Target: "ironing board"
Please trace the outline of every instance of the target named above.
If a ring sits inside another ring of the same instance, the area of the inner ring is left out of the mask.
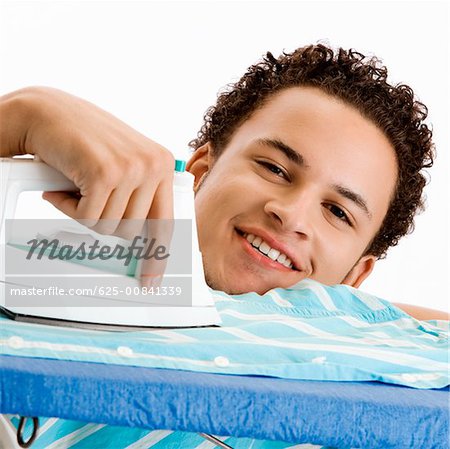
[[[28,416],[58,417],[74,420],[153,429],[167,429],[285,441],[296,443],[306,442],[338,447],[357,447],[447,449],[449,438],[449,388],[437,390],[420,390],[372,382],[335,382],[301,381],[264,377],[227,375],[56,360],[2,355],[0,359],[1,386],[0,391],[0,413]]]

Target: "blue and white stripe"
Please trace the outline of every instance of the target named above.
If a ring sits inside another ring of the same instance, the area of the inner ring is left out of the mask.
[[[31,449],[169,449],[214,449],[218,446],[196,433],[164,430],[155,430],[151,431],[143,429],[110,426],[57,419],[41,419],[42,425],[39,435],[33,444]],[[258,440],[247,438],[239,438],[216,435],[214,436],[234,449],[333,449],[333,448],[310,444],[295,444],[283,442]],[[17,416],[5,415],[5,419],[15,433],[19,420]],[[24,438],[30,430],[25,428]],[[21,449],[17,446],[7,449]],[[338,449],[351,449],[342,447]]]
[[[284,378],[347,381],[378,381],[420,388],[441,388],[449,384],[448,361],[448,325],[443,322],[419,322],[387,302],[343,285],[329,287],[307,279],[291,289],[275,289],[260,297],[254,293],[232,296],[219,292],[213,292],[223,323],[221,327],[131,332],[103,332],[21,323],[1,318],[0,341],[3,354],[58,359],[231,374],[272,376]],[[226,358],[229,363],[218,367],[215,360],[218,356]],[[314,360],[323,360],[318,365]]]
[[[289,289],[275,289],[262,296],[252,293],[232,297],[218,291],[213,293],[223,323],[221,327],[117,333],[54,327],[15,322],[0,316],[0,342],[3,354],[34,357],[229,374],[258,375],[295,379],[350,381],[378,381],[418,388],[441,388],[449,385],[448,345],[449,323],[445,321],[418,322],[386,301],[343,285],[329,287],[307,279]],[[215,446],[196,434],[162,430],[154,431],[124,428],[59,420],[46,420],[35,448],[102,448],[207,448]],[[224,442],[235,448],[284,448],[315,449],[321,446],[268,442],[228,437]],[[215,363],[218,356],[227,360],[225,364]],[[11,424],[16,426],[16,418],[10,417]]]

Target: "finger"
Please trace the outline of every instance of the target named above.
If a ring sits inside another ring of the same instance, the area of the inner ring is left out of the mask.
[[[138,235],[142,235],[142,229],[146,220],[154,198],[157,184],[153,181],[138,188],[132,193],[125,211],[123,215],[123,219],[116,230],[115,235],[119,235],[124,238],[131,240]]]
[[[174,214],[173,209],[173,177],[168,178],[170,179],[165,179],[159,186],[155,193],[155,195],[147,218],[154,219],[173,219]]]
[[[101,234],[107,234],[105,235],[113,234],[117,235],[117,231],[121,223],[133,192],[133,187],[121,186],[119,188],[113,189],[106,203],[100,218],[95,226],[91,227],[92,230]]]
[[[87,190],[81,192],[81,197],[77,205],[76,211],[73,217],[79,220],[84,220],[84,224],[87,226],[94,226],[100,218],[112,191],[111,189],[106,189],[103,185],[96,183],[98,184],[92,186]]]
[[[163,279],[163,276],[166,270],[170,255],[170,245],[172,236],[173,224],[173,220],[152,220],[146,220],[143,235],[146,248],[145,252],[149,257],[144,258],[142,262],[141,275],[141,285],[149,287],[152,286],[154,287],[160,285]]]
[[[130,197],[125,211],[123,216],[127,219],[144,219],[148,218],[149,212],[152,206],[157,190],[158,186],[157,182],[152,180],[152,181],[146,183],[135,189]]]
[[[143,260],[141,274],[141,285],[146,286],[158,286],[162,281],[163,274],[165,273],[168,261],[168,257],[170,257],[170,246],[173,230],[173,188],[172,179],[169,179],[159,186],[159,188],[156,192],[149,214],[148,227],[147,236],[148,242],[154,241],[156,246],[160,248],[160,258],[154,257]]]
[[[58,192],[53,191],[49,192],[43,192],[42,197],[43,199],[48,201],[55,207],[66,215],[74,219],[84,226],[88,228],[93,229],[98,220],[92,219],[78,218],[77,213],[79,209],[79,203],[83,198],[79,192]]]

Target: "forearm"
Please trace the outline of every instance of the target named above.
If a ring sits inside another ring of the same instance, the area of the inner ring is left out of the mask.
[[[9,157],[33,152],[31,148],[27,148],[27,130],[32,116],[31,106],[32,88],[28,88],[13,92],[0,97],[0,157]]]
[[[80,195],[74,195],[70,192],[46,192],[45,199],[65,214],[77,220],[90,219],[95,224],[90,228],[96,232],[112,234],[124,238],[129,238],[128,226],[121,226],[121,218],[138,221],[149,218],[172,219],[174,158],[170,151],[140,133],[109,113],[87,101],[57,89],[46,87],[28,87],[0,97],[0,156],[6,157],[21,154],[33,154],[39,156],[42,161],[62,173],[78,187]],[[116,228],[107,228],[103,217],[117,223]]]
[[[411,316],[419,320],[450,320],[450,314],[446,312],[422,307],[405,304],[394,303],[394,305],[402,310]]]

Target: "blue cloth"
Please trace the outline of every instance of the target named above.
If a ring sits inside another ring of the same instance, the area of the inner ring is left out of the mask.
[[[117,447],[118,438],[111,440],[111,428],[80,423],[84,421],[98,422],[98,414],[92,414],[92,407],[109,409],[111,419],[102,421],[112,426],[128,425],[137,429],[141,425],[151,429],[173,429],[183,432],[203,432],[254,438],[244,446],[283,448],[290,445],[270,446],[272,440],[333,446],[341,448],[369,446],[439,448],[443,438],[448,439],[448,415],[436,401],[440,392],[448,398],[448,392],[425,391],[449,385],[448,356],[448,322],[419,322],[384,300],[343,285],[329,287],[307,279],[289,289],[275,289],[262,296],[252,293],[236,296],[213,292],[223,324],[220,328],[183,329],[116,333],[62,328],[16,322],[0,317],[0,341],[3,358],[30,360],[33,366],[41,366],[39,359],[70,364],[74,381],[57,371],[61,384],[48,373],[41,378],[41,387],[55,381],[61,397],[58,408],[54,408],[55,399],[46,388],[33,390],[45,407],[29,410],[29,416],[60,416],[69,420],[50,421],[44,436],[64,448],[96,447],[95,438],[110,440],[112,446],[96,445],[101,448],[176,447],[207,447],[191,435],[178,432],[151,435],[148,430],[130,430],[119,433],[125,438]],[[386,396],[373,388],[362,395],[360,390],[346,399],[345,384],[320,383],[319,391],[307,384],[316,395],[301,397],[300,403],[293,400],[293,390],[300,385],[296,380],[377,381],[423,389],[419,391],[384,385]],[[146,401],[146,390],[140,390],[139,371],[131,367],[172,369],[161,372],[195,376],[185,385],[181,377],[152,386],[152,401]],[[255,388],[247,397],[243,385],[228,385],[217,395],[217,379],[241,379],[235,375],[264,376],[245,379]],[[156,406],[159,402],[169,410],[172,421],[148,421],[149,410],[166,417]],[[118,368],[135,372],[133,383],[119,387],[113,376],[122,375]],[[0,412],[25,414],[23,404],[12,402]],[[111,371],[113,378],[99,376],[103,368]],[[86,377],[86,366],[97,367],[93,375]],[[121,408],[121,398],[127,398],[132,407]],[[398,396],[406,401],[397,409],[394,403]],[[31,382],[17,379],[16,389]],[[221,410],[217,424],[212,410]],[[24,391],[23,401],[35,403]],[[147,439],[162,437],[154,446]],[[11,399],[3,383],[3,397]],[[236,376],[215,376],[207,373],[232,374]],[[69,402],[63,394],[75,393]],[[202,377],[210,375],[214,380],[210,383]],[[185,391],[178,390],[178,381],[185,387]],[[263,408],[256,414],[254,403]],[[211,401],[207,407],[202,402],[209,397]],[[70,361],[85,363],[79,372],[79,365]],[[178,393],[181,401],[175,401],[174,392]],[[116,386],[120,396],[111,394]],[[310,417],[320,417],[321,425]],[[52,403],[45,401],[44,397],[52,397]],[[228,426],[233,416],[235,426]],[[136,392],[130,400],[129,391]],[[419,394],[431,394],[426,399]],[[142,437],[144,446],[137,442]]]
[[[53,449],[50,443],[61,449],[121,449],[137,443],[142,437],[146,443],[145,448],[151,447],[150,439],[162,437],[155,448],[209,448],[195,432],[201,431],[221,436],[234,448],[280,449],[307,442],[322,446],[344,448],[394,448],[447,449],[449,433],[448,389],[442,390],[415,389],[373,382],[331,382],[305,381],[249,376],[233,376],[173,370],[129,367],[125,366],[8,356],[0,356],[0,365],[4,374],[0,391],[0,413],[19,413],[26,416],[59,416],[66,419],[41,420],[42,433],[33,449]],[[178,431],[158,433],[155,429],[170,429]]]
[[[214,292],[216,305],[223,322],[222,327],[116,333],[71,329],[14,322],[6,318],[0,319],[0,339],[2,354],[147,367],[180,369],[201,372],[270,376],[292,379],[349,381],[378,381],[419,388],[441,388],[449,385],[448,354],[448,321],[444,327],[415,320],[388,302],[344,285],[329,287],[307,279],[290,289],[275,289],[262,296],[253,293],[237,296]]]

